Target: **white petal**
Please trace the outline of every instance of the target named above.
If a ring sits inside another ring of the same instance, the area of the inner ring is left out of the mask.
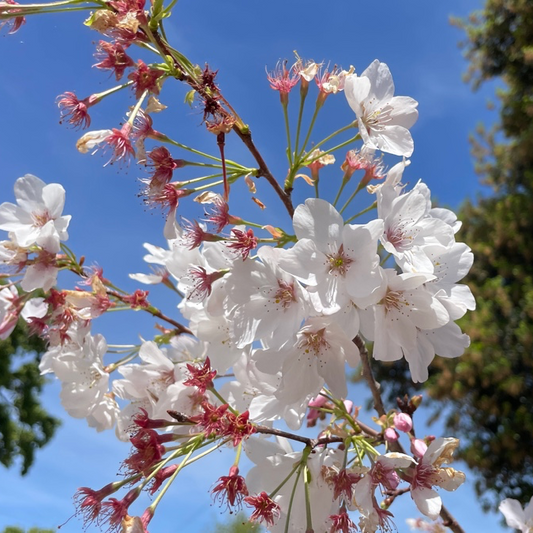
[[[361,102],[366,99],[369,93],[371,85],[370,80],[366,77],[360,77],[354,74],[347,77],[345,83],[345,94],[349,105],[359,118],[362,114]]]
[[[342,230],[344,225],[342,217],[334,207],[328,202],[324,200],[316,198],[311,198],[306,200],[305,205],[300,204],[296,209],[293,219],[293,224],[296,236],[300,239],[307,238],[312,239],[317,245],[318,249],[324,252],[330,251],[330,247],[337,245],[337,249],[340,244]]]
[[[421,513],[427,516],[433,520],[436,520],[439,516],[442,505],[441,499],[437,492],[432,489],[426,488],[417,488],[411,491],[411,495]]]
[[[53,183],[45,186],[42,190],[42,195],[43,201],[52,219],[60,218],[63,210],[65,199],[65,189],[59,184]]]
[[[524,531],[525,525],[525,517],[524,512],[520,503],[516,499],[507,498],[502,501],[499,506],[500,513],[501,511],[505,517],[508,526],[517,529]]]
[[[382,63],[376,59],[365,69],[361,75],[368,77],[371,83],[373,92],[377,100],[380,101],[386,100],[392,97],[394,93],[394,84],[390,70],[387,65],[388,64]]]

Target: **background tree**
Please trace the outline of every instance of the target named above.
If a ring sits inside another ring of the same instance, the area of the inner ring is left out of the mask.
[[[21,319],[10,337],[5,340],[0,340],[0,463],[7,467],[12,466],[17,458],[21,460],[21,473],[26,475],[35,458],[35,451],[49,442],[59,424],[59,420],[48,414],[42,406],[39,399],[45,380],[39,373],[38,365],[40,356],[45,350],[44,343],[36,336],[29,337],[25,323]]]
[[[215,526],[214,533],[260,533],[266,531],[258,524],[249,522],[247,516],[243,513],[238,513],[225,523],[217,523]]]
[[[487,490],[499,499],[513,497],[525,502],[533,495],[533,91],[533,3],[529,0],[487,0],[484,10],[473,14],[468,21],[454,20],[466,32],[465,55],[470,62],[467,78],[475,89],[488,80],[500,79],[506,87],[497,91],[500,103],[499,123],[489,130],[481,126],[471,139],[477,172],[483,182],[493,188],[493,196],[464,204],[459,216],[463,223],[461,238],[472,246],[475,262],[467,280],[477,300],[477,312],[467,314],[460,325],[471,337],[471,345],[464,356],[456,360],[436,359],[430,369],[430,379],[425,385],[436,413],[444,411],[448,430],[462,439],[461,456],[477,476],[476,488],[486,507],[497,502],[487,494]],[[414,391],[404,364],[395,364],[386,368],[381,364],[376,369],[390,398]],[[450,408],[443,411],[443,401]]]
[[[25,531],[25,530],[19,527],[13,526],[7,526],[2,533],[55,533],[55,529],[42,529],[39,527],[33,527]]]

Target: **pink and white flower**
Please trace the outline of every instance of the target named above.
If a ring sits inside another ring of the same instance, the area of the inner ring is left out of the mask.
[[[30,174],[16,180],[14,189],[17,205],[6,202],[0,205],[0,229],[11,232],[19,246],[25,248],[35,244],[39,245],[48,252],[55,253],[60,250],[60,241],[66,241],[68,237],[67,229],[71,216],[61,216],[65,200],[65,189],[59,184],[45,184],[42,180]]]
[[[377,240],[383,231],[383,221],[375,220],[363,225],[345,225],[341,216],[333,206],[324,200],[318,199],[310,199],[296,208],[293,220],[294,229],[299,241],[293,247],[280,253],[279,266],[308,286],[313,304],[318,312],[330,314],[340,310],[352,301],[362,309],[378,301],[377,295],[382,284],[382,279],[377,252]]]
[[[437,438],[430,444],[414,471],[411,483],[411,495],[420,512],[434,520],[439,516],[442,505],[442,501],[439,495],[432,487],[436,486],[449,491],[455,491],[465,480],[465,474],[450,467],[442,467],[443,464],[450,463],[453,459],[453,453],[459,444],[459,440],[452,438]]]
[[[404,97],[394,96],[394,85],[390,71],[386,64],[376,60],[359,76],[352,74],[347,77],[345,83],[345,92],[349,105],[356,114],[360,133],[365,145],[391,154],[409,157],[413,153],[414,145],[409,129],[417,121],[418,113],[416,109],[418,102],[410,97]]]
[[[505,517],[508,526],[519,530],[523,533],[531,533],[533,530],[533,496],[527,505],[522,509],[521,503],[514,499],[509,498],[505,499],[500,503],[499,508],[500,512],[502,512]]]

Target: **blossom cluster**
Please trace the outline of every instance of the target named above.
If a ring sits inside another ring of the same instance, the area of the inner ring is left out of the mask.
[[[283,187],[273,185],[292,217],[292,229],[244,221],[231,201],[230,184],[241,178],[254,193],[253,177],[275,181],[266,167],[250,168],[225,158],[223,137],[241,125],[240,118],[224,102],[210,68],[200,71],[182,60],[178,77],[175,56],[172,70],[131,60],[126,48],[152,36],[143,2],[111,1],[112,10],[99,10],[88,24],[113,40],[98,43],[96,68],[112,70],[118,81],[131,68],[126,85],[133,87],[137,102],[123,128],[89,131],[76,144],[82,153],[103,147],[111,153],[110,163],[135,158],[153,174],[142,182],[147,201],[168,207],[165,248],[145,243],[152,273],[131,273],[130,277],[143,285],[167,287],[180,297],[177,308],[182,318],[166,316],[149,302],[147,289],[127,294],[105,278],[102,269],[88,269],[65,244],[70,216],[62,216],[65,190],[29,174],[15,181],[15,203],[0,204],[0,229],[8,232],[8,239],[0,242],[0,262],[13,273],[0,292],[0,338],[7,338],[21,316],[31,330],[49,343],[39,369],[61,380],[61,402],[71,416],[84,419],[99,432],[114,428],[119,439],[130,441],[133,450],[122,466],[123,479],[96,490],[81,488],[76,497],[78,514],[88,522],[129,532],[146,531],[160,500],[159,495],[142,516],[130,517],[129,508],[144,490],[154,494],[174,481],[179,472],[202,455],[224,446],[235,450],[235,464],[212,488],[214,498],[229,508],[251,507],[251,520],[262,522],[271,531],[390,531],[393,516],[388,507],[400,493],[408,492],[423,515],[437,520],[443,506],[435,487],[453,491],[464,482],[464,474],[447,466],[459,441],[452,438],[415,438],[412,416],[419,401],[403,402],[399,411],[382,412],[377,431],[363,424],[350,400],[347,367],[358,370],[370,364],[369,349],[375,361],[407,360],[413,381],[424,382],[434,356],[460,357],[470,341],[455,322],[476,305],[463,279],[474,261],[469,247],[455,238],[461,225],[452,211],[432,206],[429,188],[420,181],[409,190],[402,180],[415,146],[409,130],[418,117],[416,100],[396,95],[388,66],[376,60],[358,76],[352,68],[346,71],[299,60],[290,68],[284,63],[267,76],[286,113],[291,90],[299,83],[302,108],[313,78],[318,88],[317,112],[330,95],[346,93],[349,128],[357,128],[357,135],[343,146],[362,140],[345,154],[337,198],[319,198],[321,169],[336,162],[331,150],[322,150],[325,140],[308,149],[308,139],[288,150],[289,172]],[[171,76],[187,80],[200,99],[208,131],[216,134],[221,158],[208,156],[212,168],[224,176],[221,182],[208,175],[208,186],[172,181],[174,171],[197,162],[174,158],[163,144],[146,152],[145,141],[167,143],[203,156],[154,129],[152,114],[165,108],[156,98],[164,80]],[[144,310],[161,322],[160,335],[119,351],[92,329],[93,321],[111,309]],[[71,92],[58,98],[64,120],[76,127],[90,127],[88,109],[114,90],[80,100]],[[193,194],[208,210],[205,220],[176,220],[179,198]],[[293,209],[291,195],[296,177],[302,177],[317,193]],[[60,270],[73,271],[81,280],[73,290],[59,289],[57,281]],[[345,216],[353,198],[362,191],[371,206],[359,214]],[[238,469],[242,449],[254,465],[244,478]],[[319,426],[318,438],[297,437],[305,421],[308,428]],[[403,158],[389,169],[384,165],[383,153]],[[343,208],[336,207],[343,191],[354,189]],[[410,442],[411,456],[400,446],[400,432]],[[120,499],[112,496],[125,487],[130,490]],[[375,219],[363,218],[375,207]],[[290,440],[303,445],[293,450]],[[356,173],[363,175],[353,188]],[[358,526],[351,520],[359,512]]]

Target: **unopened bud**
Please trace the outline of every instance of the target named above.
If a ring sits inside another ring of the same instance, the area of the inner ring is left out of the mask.
[[[413,413],[420,405],[421,405],[423,397],[422,395],[416,395],[412,397],[409,402],[409,406],[411,407]]]
[[[425,441],[421,439],[412,439],[411,442],[411,451],[415,457],[419,458],[418,459],[422,458],[427,450],[427,445]]]
[[[350,414],[352,410],[354,405],[352,401],[348,400],[344,400],[343,402],[347,413]]]
[[[384,437],[386,441],[391,442],[396,442],[399,438],[399,436],[397,432],[391,427],[388,428],[384,430]]]
[[[405,413],[395,413],[393,418],[395,427],[400,431],[408,433],[412,430],[413,425],[411,417]]]

